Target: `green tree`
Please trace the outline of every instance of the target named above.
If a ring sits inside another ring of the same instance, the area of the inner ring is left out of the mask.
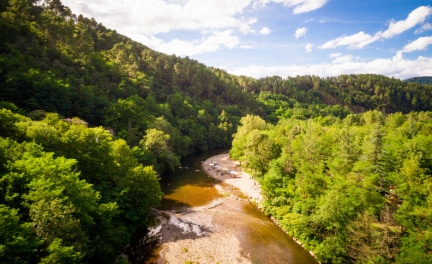
[[[24,195],[24,199],[29,208],[29,214],[35,229],[35,232],[46,241],[50,242],[59,237],[66,246],[73,246],[77,252],[85,252],[89,240],[88,233],[94,224],[93,215],[97,213],[98,205],[97,205],[100,198],[99,194],[93,190],[92,186],[83,180],[79,179],[79,174],[72,171],[77,162],[73,160],[68,160],[61,157],[55,159],[51,153],[38,157],[33,157],[15,162],[13,166],[14,170],[25,174],[32,179],[29,185],[29,193]]]
[[[238,127],[236,132],[233,137],[232,147],[230,153],[231,158],[238,160],[245,160],[245,149],[247,142],[248,134],[252,132],[255,129],[260,130],[264,130],[266,127],[266,123],[261,117],[252,115],[247,115],[240,119],[240,124]]]
[[[247,137],[244,153],[245,162],[245,166],[255,172],[257,175],[262,176],[267,172],[269,167],[270,161],[278,157],[280,152],[280,147],[275,144],[264,131],[261,131],[256,129],[251,131]]]
[[[0,226],[2,226],[0,233],[0,263],[30,263],[36,256],[37,251],[41,248],[42,242],[31,233],[31,226],[27,223],[21,223],[17,209],[11,208],[3,204],[0,204]]]
[[[161,165],[161,167],[158,166],[158,171],[163,172],[167,169],[173,171],[176,167],[180,165],[180,160],[179,156],[175,155],[170,144],[170,135],[160,130],[153,128],[146,130],[146,134],[139,144],[147,151],[151,152],[153,157],[156,161],[156,165]]]
[[[119,205],[119,208],[122,212],[122,216],[125,220],[129,230],[134,231],[138,228],[148,223],[150,215],[150,209],[153,207],[158,207],[160,203],[163,194],[160,187],[157,175],[153,168],[150,166],[145,167],[140,165],[130,169],[128,173],[125,177],[120,178],[118,184],[121,190],[116,199]]]
[[[62,240],[60,239],[54,239],[54,240],[48,247],[48,249],[49,255],[41,259],[41,263],[47,264],[66,263],[82,263],[83,254],[74,250],[73,246],[67,247],[63,246],[62,244]]]

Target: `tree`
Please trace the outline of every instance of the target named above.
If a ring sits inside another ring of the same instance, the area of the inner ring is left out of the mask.
[[[159,206],[163,194],[160,187],[157,175],[151,166],[145,167],[141,165],[130,169],[128,173],[125,177],[120,178],[118,184],[121,190],[116,199],[119,205],[119,209],[123,212],[122,218],[126,221],[127,226],[129,230],[133,231],[137,228],[148,223],[150,215],[150,208]]]
[[[153,128],[146,130],[146,134],[139,144],[146,150],[152,153],[152,155],[158,163],[154,165],[162,165],[162,167],[158,167],[158,171],[163,172],[167,169],[172,170],[180,165],[180,161],[179,157],[174,154],[170,144],[170,135],[160,130]]]
[[[2,15],[10,19],[19,25],[24,25],[30,22],[31,18],[31,8],[33,3],[37,1],[34,0],[9,0],[9,6],[6,8],[8,12],[4,12]]]
[[[79,252],[74,251],[74,250],[73,246],[67,247],[63,246],[62,244],[62,240],[60,239],[55,239],[48,247],[48,249],[49,255],[41,259],[41,263],[47,264],[64,263],[82,263],[83,254]]]
[[[11,208],[3,204],[0,204],[0,226],[2,226],[0,233],[0,263],[29,263],[35,259],[37,251],[41,248],[42,242],[31,233],[31,226],[27,223],[20,223],[20,217],[17,209]]]
[[[353,129],[348,126],[346,126],[337,134],[338,138],[338,143],[336,147],[337,148],[334,152],[334,156],[332,162],[328,165],[331,169],[331,173],[335,175],[340,174],[338,175],[344,176],[348,174],[352,169],[353,165],[358,159],[360,155],[360,149],[358,148],[359,144],[355,141],[360,139],[356,138],[355,137]]]
[[[114,129],[116,133],[127,141],[130,145],[134,146],[138,144],[139,139],[142,135],[140,131],[145,131],[148,126],[150,121],[153,117],[149,115],[144,107],[145,104],[144,99],[138,96],[132,96],[125,99],[118,99],[116,103],[111,104],[106,111],[106,124]]]
[[[255,129],[260,130],[264,130],[266,127],[266,123],[261,117],[252,115],[247,115],[240,119],[240,124],[238,127],[236,132],[233,137],[232,147],[230,153],[231,158],[238,160],[245,160],[245,150],[248,134],[252,132]]]
[[[270,161],[278,157],[280,153],[280,149],[269,137],[265,132],[256,129],[251,131],[247,137],[246,144],[244,152],[245,166],[255,172],[260,176],[263,176],[267,172],[269,167]]]
[[[31,220],[34,225],[34,231],[42,238],[46,241],[52,242],[57,238],[61,239],[63,244],[67,246],[73,246],[77,252],[86,252],[89,239],[88,233],[94,224],[93,215],[97,213],[98,205],[97,205],[100,198],[99,194],[93,190],[92,186],[83,180],[79,179],[79,174],[73,171],[76,161],[63,158],[54,158],[51,152],[40,157],[31,157],[27,159],[15,162],[13,167],[15,171],[24,173],[32,179],[28,185],[30,190],[27,194],[23,195],[25,201],[29,208],[29,213]]]

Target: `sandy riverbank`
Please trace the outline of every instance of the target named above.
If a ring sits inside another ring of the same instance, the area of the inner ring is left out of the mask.
[[[243,171],[242,171],[241,167],[237,165],[237,162],[229,159],[229,153],[221,154],[209,158],[203,162],[202,166],[206,173],[212,177],[233,186],[237,188],[246,196],[254,202],[258,203],[262,200],[261,189],[258,183],[251,176],[251,175]],[[209,164],[216,162],[220,167],[218,170]],[[234,171],[238,174],[234,177],[231,177],[228,173]],[[224,168],[225,168],[229,172],[222,174]]]
[[[240,242],[236,236],[237,231],[240,227],[240,224],[237,220],[242,218],[242,204],[244,204],[244,199],[251,201],[258,202],[262,200],[261,191],[259,186],[255,180],[248,174],[241,171],[241,168],[237,167],[237,177],[233,178],[227,174],[223,175],[209,165],[212,162],[217,162],[221,168],[226,168],[231,171],[236,170],[232,167],[234,161],[230,160],[228,154],[221,154],[212,157],[202,162],[202,169],[210,176],[220,181],[216,186],[225,196],[205,206],[191,209],[185,212],[158,212],[160,224],[154,231],[161,236],[161,245],[155,258],[146,262],[147,263],[169,264],[174,263],[246,263],[251,263],[248,256],[242,251]],[[238,193],[237,189],[242,192]]]

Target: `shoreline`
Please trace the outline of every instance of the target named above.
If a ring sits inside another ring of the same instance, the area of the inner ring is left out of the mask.
[[[248,173],[244,172],[236,161],[230,159],[228,152],[212,156],[201,162],[201,168],[209,176],[219,182],[215,186],[224,197],[204,206],[197,207],[192,210],[181,212],[159,211],[154,209],[154,213],[158,215],[159,224],[154,227],[153,232],[158,235],[161,244],[153,254],[152,258],[148,259],[145,263],[169,264],[174,263],[215,263],[226,264],[234,263],[243,264],[248,264],[252,263],[249,256],[242,249],[241,243],[236,235],[237,230],[243,227],[235,220],[240,218],[238,211],[246,201],[253,204],[261,210],[260,204],[263,200],[260,184]],[[210,163],[216,162],[220,167],[215,169]],[[275,219],[270,220],[281,228]],[[303,247],[298,241],[293,238],[296,243]],[[314,258],[313,252],[308,253]],[[230,175],[231,171],[235,176]]]
[[[202,164],[203,168],[207,174],[215,179],[219,180],[232,186],[240,190],[243,194],[248,196],[250,202],[254,202],[258,209],[262,210],[260,203],[263,199],[261,192],[261,187],[259,184],[249,173],[242,171],[241,166],[235,166],[235,170],[239,173],[236,178],[232,178],[228,175],[223,176],[217,173],[217,170],[208,165],[214,161],[220,163],[222,168],[224,167],[234,169],[233,165],[236,161],[231,160],[228,153],[223,153],[211,157],[205,160]],[[314,252],[306,250],[306,249],[302,243],[294,237],[287,233],[279,224],[278,220],[272,217],[270,217],[273,223],[274,223],[289,236],[299,245],[305,250],[319,263],[320,263],[316,258]]]
[[[261,188],[258,182],[248,173],[243,171],[236,161],[230,159],[228,153],[223,153],[210,157],[202,162],[202,168],[207,174],[215,179],[232,186],[238,189],[242,194],[246,196],[249,201],[255,203],[258,207],[263,198],[261,192]],[[218,169],[209,164],[214,164],[215,161],[219,165]],[[230,176],[230,172],[235,172],[235,177]]]
[[[258,204],[262,199],[260,185],[248,174],[242,171],[238,166],[236,170],[237,178],[232,178],[227,174],[223,175],[208,164],[214,161],[234,172],[233,161],[229,159],[229,153],[212,156],[198,165],[203,172],[217,181],[215,188],[224,196],[208,204],[184,211],[160,211],[154,208],[153,213],[156,217],[157,225],[150,229],[150,233],[157,236],[160,244],[149,259],[145,263],[169,264],[174,263],[212,263],[229,264],[233,263],[244,264],[252,263],[248,255],[243,252],[241,243],[235,234],[242,225],[235,220],[240,218],[239,210],[246,201]]]

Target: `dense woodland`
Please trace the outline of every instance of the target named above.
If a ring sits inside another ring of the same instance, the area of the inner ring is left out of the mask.
[[[282,119],[275,125],[269,124],[258,116],[249,115],[243,118],[234,139],[230,155],[242,161],[242,165],[253,173],[261,183],[265,196],[264,211],[276,219],[284,230],[302,242],[308,250],[312,250],[322,263],[432,263],[432,251],[432,112],[414,112],[407,114],[397,113],[386,115],[379,111],[375,110],[358,115],[353,113],[343,119],[337,118],[320,117],[303,120],[293,118]]]
[[[410,82],[414,82],[422,84],[432,84],[432,77],[426,76],[422,76],[424,77],[413,77],[406,80],[404,81]]]
[[[158,180],[165,172],[175,170],[184,157],[214,149],[231,147],[231,156],[239,160],[260,180],[265,191],[265,212],[278,220],[281,226],[315,253],[322,263],[432,263],[431,135],[432,86],[424,83],[403,81],[374,74],[344,75],[332,77],[302,76],[284,78],[275,76],[259,79],[231,75],[222,70],[208,67],[194,60],[156,52],[104,26],[93,19],[75,15],[58,0],[0,0],[0,221],[0,257],[1,263],[112,263],[127,244],[147,228],[151,207],[157,207],[162,196]]]

